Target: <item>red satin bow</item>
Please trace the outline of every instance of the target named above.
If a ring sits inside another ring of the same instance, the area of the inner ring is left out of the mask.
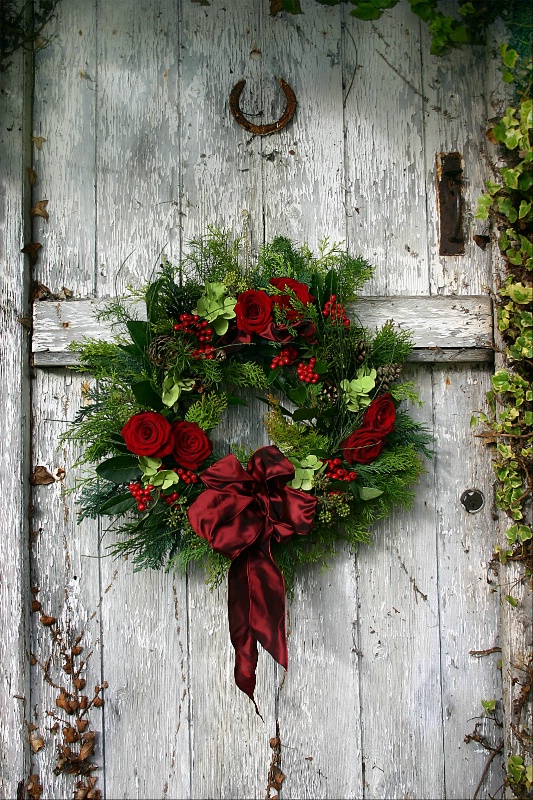
[[[294,476],[294,467],[275,446],[267,446],[256,451],[252,456],[245,471],[235,456],[230,454],[205,471],[200,477],[207,487],[188,509],[189,520],[196,533],[207,540],[213,549],[232,560],[228,577],[228,609],[231,640],[236,652],[235,677],[237,686],[254,701],[258,641],[286,670],[288,666],[288,653],[285,628],[285,589],[283,577],[273,560],[270,549],[270,538],[280,541],[297,533],[303,536],[311,531],[317,500],[313,496],[285,486]]]

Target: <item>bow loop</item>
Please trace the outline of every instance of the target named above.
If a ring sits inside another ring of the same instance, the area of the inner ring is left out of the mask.
[[[211,547],[232,560],[228,578],[228,606],[230,637],[236,652],[235,679],[238,687],[254,701],[258,641],[283,667],[289,666],[285,627],[285,589],[283,577],[272,558],[270,547],[271,537],[279,542],[295,534],[306,535],[311,531],[317,501],[315,497],[286,486],[287,482],[294,477],[294,468],[277,447],[267,446],[256,451],[251,457],[245,471],[234,455],[228,455],[199,476],[208,488],[189,506],[188,517],[195,532],[208,541]]]

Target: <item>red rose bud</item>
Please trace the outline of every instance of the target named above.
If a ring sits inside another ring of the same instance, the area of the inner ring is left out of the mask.
[[[373,462],[379,455],[384,445],[383,432],[368,428],[359,428],[344,440],[340,444],[345,460],[348,464],[356,463],[367,464]]]
[[[261,335],[268,330],[272,322],[272,314],[273,300],[267,293],[261,290],[248,290],[238,295],[235,307],[236,320],[238,329],[249,334],[256,334]]]
[[[139,456],[146,456],[156,458],[161,458],[170,454],[173,447],[173,438],[171,425],[165,417],[158,413],[150,411],[137,414],[130,418],[122,430],[122,435],[129,451]]]
[[[396,411],[390,393],[386,393],[374,399],[366,411],[363,418],[363,427],[373,429],[380,432],[384,436],[394,431]]]
[[[184,468],[188,470],[196,470],[206,460],[213,450],[213,444],[202,429],[194,422],[179,421],[172,424],[173,438],[173,454],[176,461]]]

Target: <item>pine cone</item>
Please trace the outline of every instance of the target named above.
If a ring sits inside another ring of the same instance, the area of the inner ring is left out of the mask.
[[[400,376],[402,372],[402,365],[391,363],[393,364],[382,365],[376,369],[377,374],[376,383],[379,392],[385,392],[389,390],[390,385],[396,381]]]
[[[326,384],[321,390],[319,394],[318,398],[321,403],[325,405],[333,404],[337,401],[338,397],[338,391],[337,387],[333,384]]]
[[[364,362],[366,358],[367,354],[366,349],[366,344],[363,340],[359,340],[355,348],[355,355],[357,363],[360,364]]]
[[[148,348],[148,357],[155,365],[160,366],[165,365],[168,355],[168,344],[173,341],[173,337],[162,335],[154,338],[151,342]]]

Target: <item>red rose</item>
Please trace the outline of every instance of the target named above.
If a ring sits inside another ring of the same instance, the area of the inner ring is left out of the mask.
[[[182,467],[192,470],[196,470],[206,459],[211,453],[213,448],[213,444],[209,439],[204,431],[195,422],[180,421],[173,423],[172,428],[174,436],[173,447],[173,454],[175,459]]]
[[[172,428],[167,419],[160,414],[152,411],[137,414],[130,418],[122,430],[122,435],[129,451],[139,456],[147,456],[157,458],[161,458],[168,455],[172,452],[173,444]]]
[[[272,322],[268,329],[262,333],[263,338],[283,344],[287,344],[292,341],[297,337],[302,337],[310,344],[316,344],[316,324],[310,320],[300,320],[291,324],[291,330],[285,326],[276,324]]]
[[[289,321],[295,320],[302,316],[301,313],[292,307],[291,303],[294,296],[304,305],[314,302],[314,298],[309,292],[308,286],[289,277],[282,277],[280,278],[271,278],[269,283],[280,291],[281,293],[272,296],[273,302],[281,308],[285,309],[286,316]],[[291,294],[283,294],[289,290]]]
[[[384,436],[394,431],[396,411],[390,394],[386,393],[375,398],[367,409],[363,418],[363,427],[373,429],[378,431]]]
[[[340,445],[346,462],[350,464],[355,463],[368,464],[377,458],[381,451],[384,443],[383,438],[383,434],[379,431],[369,428],[359,428],[344,440]]]
[[[255,333],[261,335],[269,326],[272,321],[272,314],[273,300],[265,291],[259,290],[248,290],[238,295],[237,302],[234,309],[236,314],[237,326],[241,331],[251,334]]]

